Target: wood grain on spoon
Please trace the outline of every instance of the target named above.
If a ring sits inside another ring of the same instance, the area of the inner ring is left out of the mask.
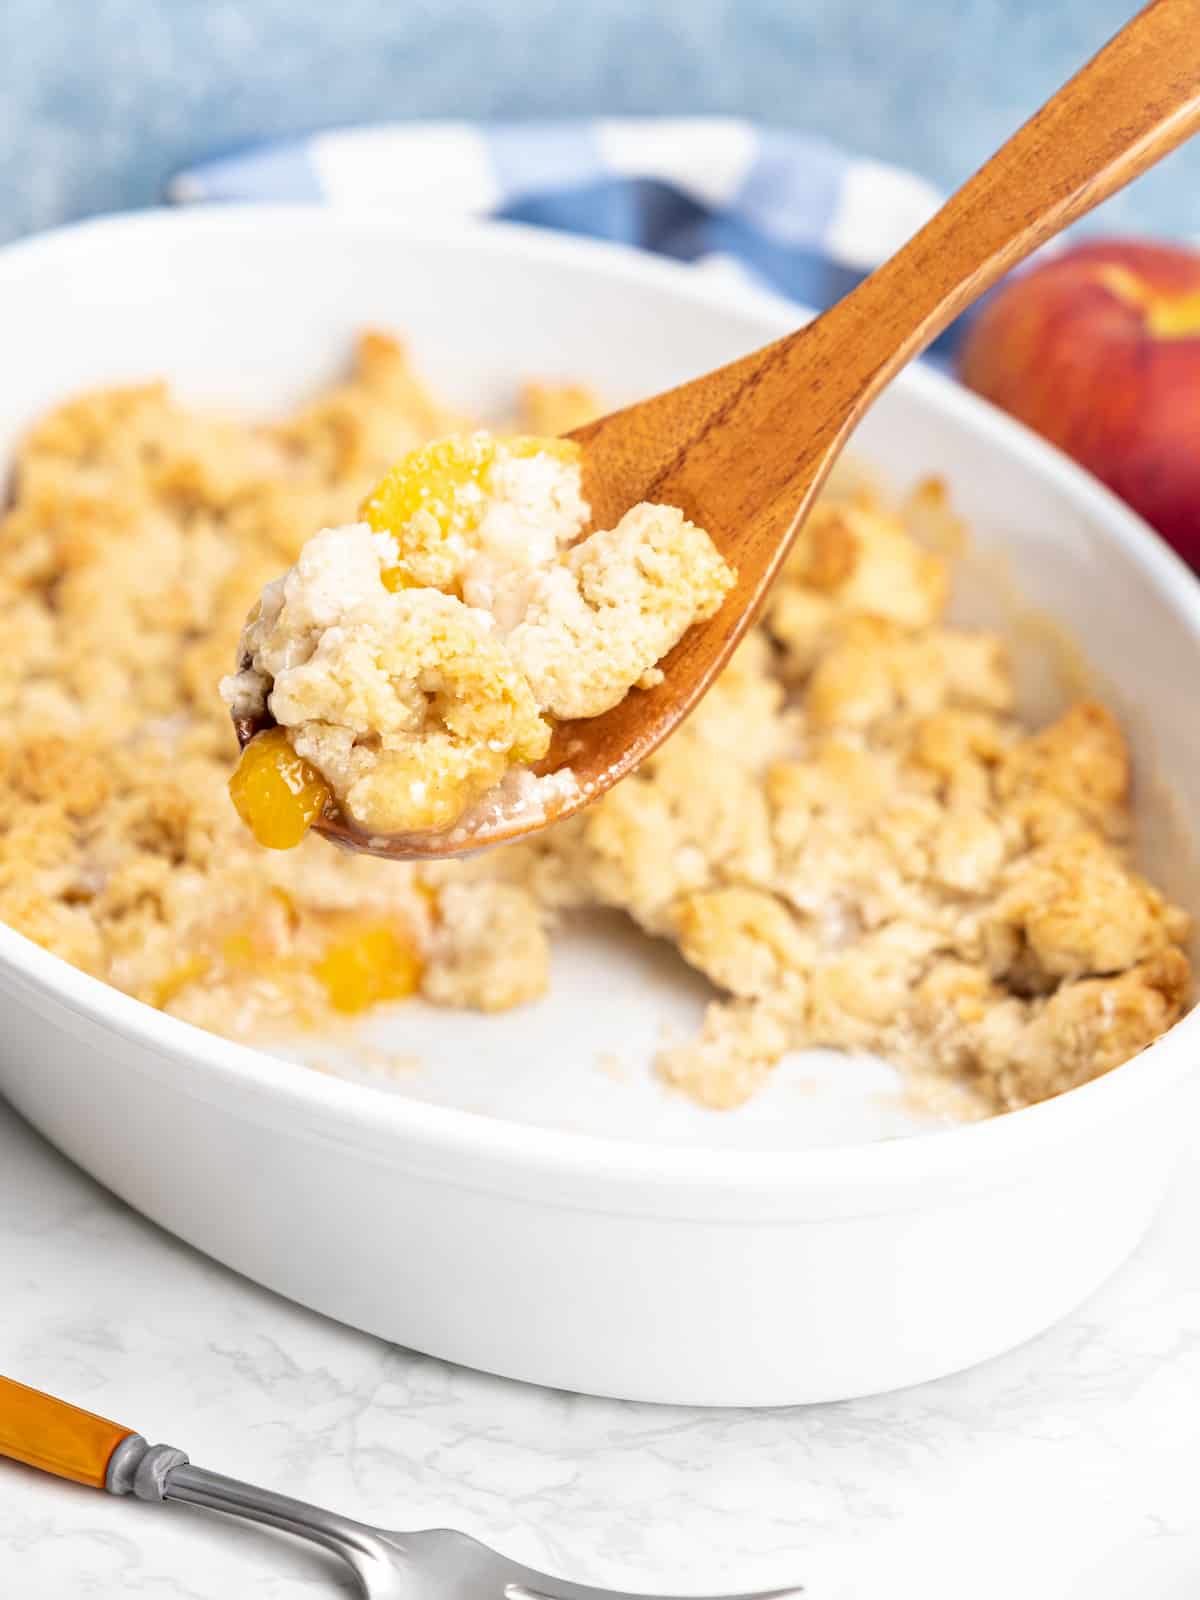
[[[803,519],[853,428],[886,384],[1010,268],[1172,150],[1200,127],[1200,0],[1154,0],[1036,114],[903,248],[832,309],[797,332],[719,370],[578,429],[572,436],[584,446],[586,487],[597,527],[612,527],[632,504],[646,500],[678,506],[709,534],[740,578],[714,619],[694,626],[662,664],[665,680],[652,691],[634,691],[602,717],[560,725],[542,772],[568,763],[580,781],[581,805],[631,771],[667,737],[708,688],[751,623]],[[452,854],[464,849],[448,835],[402,840],[368,840],[338,817],[317,825],[326,836],[369,853],[417,858]],[[536,818],[473,839],[473,846],[501,842],[542,825]]]

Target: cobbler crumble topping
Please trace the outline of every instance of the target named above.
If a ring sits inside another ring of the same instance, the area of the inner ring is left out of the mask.
[[[198,414],[157,384],[80,395],[34,426],[16,460],[11,503],[0,526],[0,591],[7,631],[0,667],[0,916],[18,931],[91,974],[193,1023],[245,1039],[274,1039],[419,992],[436,1005],[498,1011],[532,1000],[546,987],[554,919],[572,905],[618,906],[652,937],[670,939],[713,984],[714,997],[700,1038],[664,1049],[657,1066],[667,1081],[711,1106],[733,1106],[755,1091],[785,1051],[809,1044],[875,1051],[920,1074],[967,1086],[989,1109],[1004,1110],[1055,1094],[1111,1068],[1152,1043],[1190,1003],[1186,915],[1130,865],[1130,760],[1120,727],[1103,705],[1085,699],[1045,728],[1018,717],[1003,640],[946,624],[950,564],[920,537],[932,489],[897,510],[860,488],[830,492],[802,531],[762,620],[698,710],[640,770],[583,812],[528,842],[467,860],[416,866],[344,855],[309,837],[287,852],[260,848],[231,808],[225,785],[237,748],[215,687],[252,603],[319,528],[359,527],[359,507],[401,453],[465,428],[416,381],[395,341],[371,334],[360,341],[353,374],[277,425],[251,425]],[[592,403],[585,390],[528,388],[519,425],[545,436],[584,422]],[[288,741],[290,765],[242,768],[245,786],[317,806],[324,776]],[[456,603],[489,611],[505,579],[480,563]],[[434,538],[405,557],[420,591],[444,549]],[[369,511],[354,543],[364,562],[381,534]],[[412,622],[424,640],[442,624],[432,615]],[[520,738],[538,736],[511,706]]]
[[[735,578],[707,536],[669,506],[637,505],[613,528],[581,536],[590,514],[582,495],[580,451],[570,440],[526,436],[505,440],[482,432],[440,441],[407,455],[365,499],[360,522],[324,530],[307,542],[291,570],[266,586],[241,635],[241,669],[220,685],[233,716],[256,718],[269,711],[277,727],[251,741],[234,780],[234,802],[260,843],[295,842],[331,796],[360,831],[381,838],[447,831],[466,841],[499,816],[544,817],[548,805],[577,793],[568,770],[537,778],[527,769],[546,754],[556,721],[599,716],[643,682],[693,622],[712,616]],[[271,795],[244,775],[300,760],[294,782],[278,773]]]

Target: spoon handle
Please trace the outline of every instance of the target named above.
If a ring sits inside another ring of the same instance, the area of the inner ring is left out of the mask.
[[[1152,0],[937,211],[926,226],[817,324],[842,352],[857,351],[858,412],[864,409],[893,375],[1018,262],[1133,179],[1200,129],[1200,0]]]
[[[901,250],[842,301],[802,329],[710,373],[587,425],[572,435],[584,448],[587,497],[597,526],[612,528],[629,507],[643,500],[669,503],[706,528],[737,573],[737,585],[713,618],[692,627],[663,662],[663,683],[582,724],[559,725],[553,759],[570,762],[583,795],[598,795],[652,752],[699,700],[729,658],[762,604],[799,527],[854,426],[888,381],[1012,266],[1200,129],[1200,0],[1153,0],[1025,125]]]
[[[590,499],[597,519],[614,518],[638,498],[666,499],[700,520],[744,533],[733,554],[742,582],[711,629],[754,608],[786,548],[778,521],[794,529],[850,431],[887,383],[1008,270],[1200,129],[1200,0],[1151,0],[887,261],[814,322],[724,367],[576,431],[591,465]]]

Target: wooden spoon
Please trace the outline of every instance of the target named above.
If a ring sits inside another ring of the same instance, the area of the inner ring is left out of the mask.
[[[901,250],[831,309],[799,331],[712,373],[575,430],[586,460],[586,487],[597,527],[611,527],[630,506],[644,500],[675,505],[708,532],[739,578],[716,617],[692,628],[662,664],[665,681],[649,691],[635,690],[602,717],[559,725],[542,773],[569,764],[583,792],[553,816],[520,819],[472,838],[469,848],[503,842],[576,810],[636,768],[697,704],[747,630],[816,495],[855,425],[886,384],[1010,268],[1172,150],[1200,127],[1200,0],[1153,0],[980,169]],[[316,825],[325,836],[352,848],[401,859],[460,854],[464,840],[441,834],[370,840],[337,814]]]

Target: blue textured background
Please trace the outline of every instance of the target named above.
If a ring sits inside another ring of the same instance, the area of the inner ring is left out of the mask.
[[[1133,0],[30,0],[0,0],[0,239],[86,214],[153,203],[173,169],[235,144],[320,126],[383,118],[718,111],[741,113],[817,131],[862,152],[910,165],[948,187],[964,176],[1131,13]],[[1101,213],[1101,226],[1200,236],[1200,144],[1171,158]]]

